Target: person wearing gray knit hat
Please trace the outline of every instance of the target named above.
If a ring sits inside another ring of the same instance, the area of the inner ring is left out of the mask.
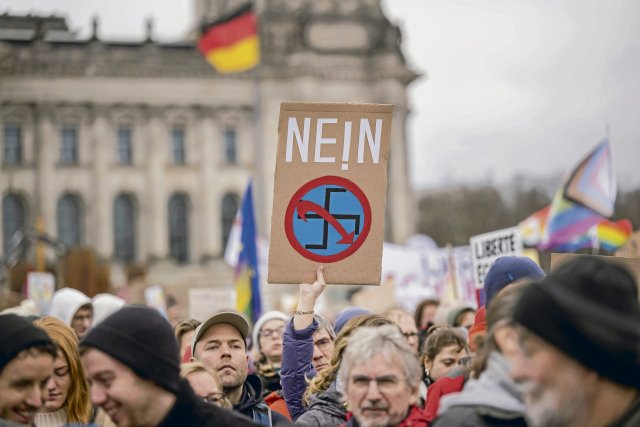
[[[280,377],[281,362],[282,358],[284,329],[286,324],[290,317],[282,312],[273,310],[265,313],[255,322],[252,335],[254,348],[256,354],[255,371],[260,378],[264,387],[263,394],[265,397],[271,393],[281,390]]]
[[[0,318],[0,425],[31,425],[35,415],[42,405],[42,389],[53,371],[53,365],[56,354],[56,347],[44,331],[34,326],[26,319],[15,314],[2,314]]]
[[[179,364],[178,345],[169,322],[156,310],[142,306],[125,306],[115,312],[89,331],[80,344],[82,363],[90,385],[91,400],[94,405],[102,407],[118,426],[176,426],[251,425],[250,421],[241,418],[221,408],[211,405],[206,405],[195,394],[187,382],[179,377]]]
[[[559,426],[628,427],[640,425],[640,305],[638,301],[638,288],[631,273],[618,264],[595,257],[582,256],[563,264],[546,278],[533,282],[524,293],[516,306],[514,320],[519,327],[519,355],[512,364],[512,377],[522,386],[531,426]]]

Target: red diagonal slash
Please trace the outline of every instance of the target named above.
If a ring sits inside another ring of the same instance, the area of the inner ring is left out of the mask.
[[[299,214],[303,221],[307,221],[306,216],[308,212],[313,212],[319,215],[330,224],[334,227],[334,228],[342,237],[342,239],[336,243],[343,244],[353,244],[355,232],[348,233],[341,223],[325,209],[321,206],[313,202],[305,200],[300,200],[296,206]]]

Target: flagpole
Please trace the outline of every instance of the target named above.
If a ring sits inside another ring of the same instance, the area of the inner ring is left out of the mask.
[[[255,190],[254,198],[256,206],[258,229],[258,234],[264,236],[265,229],[265,207],[264,194],[265,190],[264,185],[264,166],[262,128],[262,123],[261,102],[262,104],[260,73],[260,65],[258,65],[255,70],[253,77],[254,99],[253,135],[254,143],[254,169],[255,173],[254,180]]]

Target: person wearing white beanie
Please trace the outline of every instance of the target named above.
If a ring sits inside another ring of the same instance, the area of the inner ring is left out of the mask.
[[[263,383],[265,395],[277,390],[281,390],[279,372],[280,372],[283,342],[283,334],[285,325],[289,318],[285,313],[278,311],[270,311],[263,314],[256,322],[254,326],[252,336],[253,344],[256,354],[256,373],[261,379]]]

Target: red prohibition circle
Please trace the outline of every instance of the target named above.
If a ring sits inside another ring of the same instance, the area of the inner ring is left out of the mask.
[[[366,239],[371,227],[371,208],[367,198],[362,190],[354,183],[346,178],[335,176],[324,176],[309,181],[297,190],[292,197],[286,209],[284,222],[286,235],[289,242],[294,249],[302,256],[312,261],[324,263],[330,263],[340,261],[348,257],[357,251]],[[341,252],[331,255],[318,255],[304,248],[296,238],[293,228],[293,220],[296,207],[304,195],[313,189],[323,185],[335,185],[343,187],[352,193],[359,201],[363,209],[364,223],[359,236],[348,248]]]

